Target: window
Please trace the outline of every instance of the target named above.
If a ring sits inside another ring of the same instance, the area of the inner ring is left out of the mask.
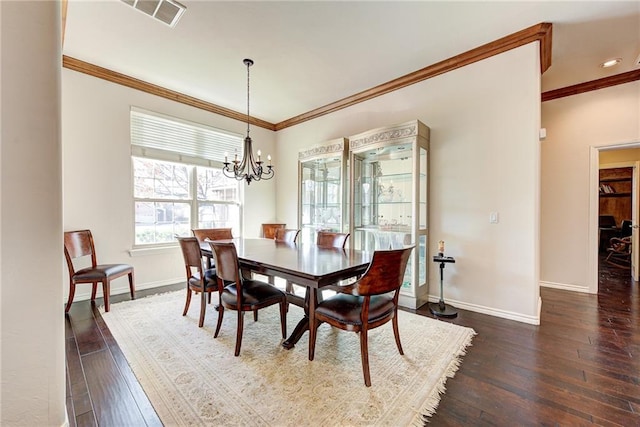
[[[242,137],[214,129],[132,110],[132,157],[134,206],[135,214],[134,240],[136,247],[174,242],[176,235],[184,236],[191,235],[191,228],[207,228],[230,227],[235,235],[241,235],[241,199],[238,181],[225,177],[222,172],[222,163],[218,160],[223,157],[224,150],[236,150],[240,145]]]

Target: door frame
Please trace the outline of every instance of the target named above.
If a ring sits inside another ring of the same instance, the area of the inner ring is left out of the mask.
[[[598,223],[599,215],[599,172],[600,168],[599,157],[601,151],[608,151],[622,149],[640,148],[640,141],[603,146],[594,146],[590,147],[590,162],[589,205],[589,227],[588,242],[589,248],[587,280],[588,288],[588,292],[598,294],[598,277],[599,247]],[[632,194],[632,216],[638,216],[638,191],[640,184],[637,179],[640,172],[640,160],[607,164],[608,167],[633,167]],[[638,240],[638,229],[634,226],[632,233],[632,262],[635,266],[633,273],[637,276],[640,272],[640,268],[638,260],[640,257],[640,251],[635,250],[638,246],[635,244]],[[638,218],[632,218],[632,223],[636,226]]]

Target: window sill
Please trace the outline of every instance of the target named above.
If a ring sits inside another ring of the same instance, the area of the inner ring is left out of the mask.
[[[167,253],[171,253],[175,252],[179,250],[179,246],[175,245],[159,246],[144,248],[135,248],[128,251],[131,258],[132,257],[137,257],[144,256],[157,255]]]

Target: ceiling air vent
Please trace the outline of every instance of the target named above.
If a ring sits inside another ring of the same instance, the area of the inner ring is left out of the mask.
[[[147,15],[152,17],[172,27],[174,27],[186,9],[186,7],[178,2],[173,0],[121,0],[125,3],[142,12]]]

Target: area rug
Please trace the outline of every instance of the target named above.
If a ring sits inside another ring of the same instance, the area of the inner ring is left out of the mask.
[[[212,305],[208,307],[204,328],[198,328],[199,298],[194,298],[187,316],[181,316],[185,300],[185,291],[177,291],[111,305],[111,312],[101,314],[165,426],[386,426],[423,425],[435,411],[445,387],[446,378],[454,376],[475,333],[472,329],[400,311],[399,324],[404,356],[398,353],[390,323],[369,332],[371,387],[364,387],[358,334],[333,329],[325,323],[319,327],[314,361],[308,361],[308,332],[291,351],[281,346],[278,305],[262,309],[256,323],[251,312],[245,315],[245,326],[240,357],[234,357],[237,314],[226,310],[219,338],[213,339],[217,315]],[[287,316],[289,334],[303,314],[301,308],[291,305]]]

